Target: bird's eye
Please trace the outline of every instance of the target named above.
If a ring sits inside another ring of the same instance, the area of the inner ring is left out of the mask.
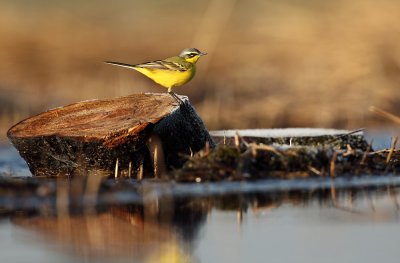
[[[191,58],[195,56],[195,54],[191,53],[193,54],[189,54],[188,57]]]

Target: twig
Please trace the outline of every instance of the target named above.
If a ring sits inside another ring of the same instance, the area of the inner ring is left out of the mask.
[[[371,144],[368,144],[366,151],[364,153],[362,158],[360,162],[360,165],[365,165],[365,162],[368,155],[372,148],[373,140],[373,138],[370,143]]]
[[[353,147],[349,146],[351,145],[349,144],[346,145],[347,148],[346,153],[345,151],[342,155],[345,157],[350,155],[354,155],[355,154],[355,150],[351,148]]]
[[[330,175],[331,177],[335,177],[335,164],[338,154],[338,153],[336,150],[333,154],[333,155],[330,162]]]

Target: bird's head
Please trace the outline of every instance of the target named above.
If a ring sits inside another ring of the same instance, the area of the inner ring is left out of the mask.
[[[208,53],[200,52],[198,49],[194,48],[186,48],[180,53],[179,57],[183,58],[186,61],[190,63],[196,63],[198,59],[202,56],[207,54]]]

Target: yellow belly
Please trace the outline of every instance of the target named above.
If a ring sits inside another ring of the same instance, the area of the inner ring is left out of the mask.
[[[169,89],[175,87],[183,85],[192,79],[195,74],[195,68],[193,65],[193,68],[186,71],[181,72],[183,71],[162,70],[156,69],[138,68],[140,67],[134,68],[134,69],[143,74],[157,83],[164,87]]]

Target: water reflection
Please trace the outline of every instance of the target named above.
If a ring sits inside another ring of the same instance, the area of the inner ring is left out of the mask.
[[[20,217],[13,220],[16,225],[36,232],[39,241],[45,240],[54,244],[70,253],[77,255],[83,258],[103,261],[105,257],[115,260],[123,258],[129,259],[134,259],[138,262],[180,262],[180,260],[188,257],[182,249],[181,241],[168,225],[157,224],[144,221],[136,214],[126,214],[125,211],[118,211],[116,208],[94,216],[89,215],[77,217],[38,217],[24,218]],[[175,257],[178,261],[173,260]]]
[[[49,242],[56,245],[69,254],[79,255],[82,259],[90,259],[96,261],[108,261],[104,258],[115,260],[132,259],[136,262],[196,262],[191,257],[191,245],[195,239],[201,226],[205,221],[209,209],[205,206],[207,202],[201,198],[194,198],[176,197],[166,194],[161,198],[153,194],[152,184],[146,183],[130,196],[129,202],[114,202],[120,193],[120,185],[112,181],[113,187],[104,182],[102,177],[91,176],[85,177],[77,177],[71,180],[48,181],[41,186],[32,185],[25,181],[19,187],[27,192],[22,194],[27,198],[31,193],[45,192],[46,197],[42,196],[42,205],[35,207],[22,206],[12,211],[9,207],[8,215],[12,214],[12,222],[19,227],[35,232],[37,239],[32,241]],[[140,187],[129,182],[123,182],[128,184],[121,187]]]
[[[245,218],[257,216],[266,216],[275,209],[288,205],[302,209],[315,206],[334,209],[362,219],[371,213],[378,222],[385,222],[397,219],[399,205],[397,184],[386,184],[378,187],[370,186],[339,188],[331,187],[308,189],[295,188],[286,191],[276,190],[263,191],[259,190],[243,192],[237,187],[229,192],[213,190],[210,195],[203,184],[204,195],[192,190],[192,194],[183,194],[183,189],[191,189],[189,185],[178,185],[148,181],[140,183],[130,180],[107,180],[100,175],[70,179],[44,180],[40,183],[34,183],[28,179],[22,179],[13,191],[11,186],[8,192],[2,189],[1,215],[5,218],[11,218],[12,223],[19,228],[35,233],[35,237],[30,242],[43,242],[52,244],[64,254],[76,255],[83,261],[105,262],[111,259],[116,262],[200,262],[199,255],[195,252],[198,244],[202,239],[201,232],[209,217],[214,213],[235,213],[236,223],[239,228]],[[6,206],[5,199],[6,195],[11,202]]]

